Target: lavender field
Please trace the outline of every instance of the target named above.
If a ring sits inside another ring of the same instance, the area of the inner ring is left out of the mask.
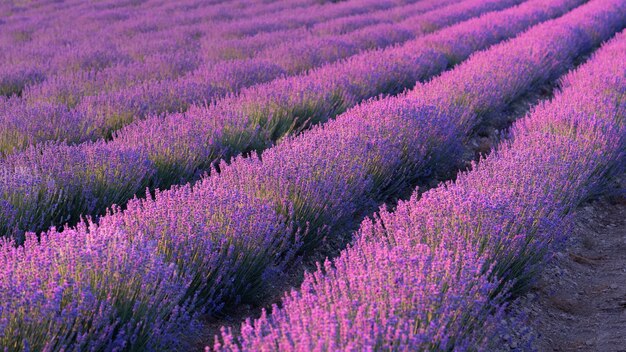
[[[524,300],[569,240],[581,206],[603,198],[626,170],[626,0],[0,0],[0,351],[525,351],[542,349],[531,340],[509,341],[526,324],[511,307]]]

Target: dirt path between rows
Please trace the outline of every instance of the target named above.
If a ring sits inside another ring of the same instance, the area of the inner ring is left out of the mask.
[[[626,198],[624,192],[626,183],[622,177],[612,195],[586,204],[576,211],[574,225],[565,248],[559,252],[543,272],[539,280],[531,291],[514,305],[513,312],[523,317],[522,329],[511,330],[506,336],[508,340],[502,347],[513,350],[564,351],[596,351],[609,352],[626,351]]]

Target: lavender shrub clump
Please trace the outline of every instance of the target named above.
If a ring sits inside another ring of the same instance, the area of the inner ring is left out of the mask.
[[[95,229],[87,234],[82,228],[60,234],[54,231],[44,234],[39,240],[30,234],[23,245],[17,248],[4,240],[0,252],[2,271],[0,285],[0,297],[4,301],[0,310],[0,346],[9,351],[101,350],[136,350],[170,348],[178,348],[184,332],[192,333],[195,328],[187,308],[191,300],[184,300],[182,295],[187,281],[175,267],[158,256],[153,242],[139,234],[131,239],[127,234],[110,229]]]
[[[314,351],[405,350],[459,350],[485,347],[490,329],[493,329],[501,312],[488,298],[498,285],[488,279],[489,272],[483,273],[484,262],[474,256],[471,251],[449,251],[443,247],[432,249],[426,245],[392,246],[381,241],[362,241],[343,251],[341,256],[332,263],[328,261],[313,274],[307,274],[299,292],[293,291],[282,300],[282,309],[274,306],[271,315],[265,313],[253,323],[249,320],[242,325],[241,337],[235,338],[227,329],[214,346],[214,350],[277,351],[310,350]]]
[[[327,262],[313,274],[308,274],[300,290],[286,295],[281,309],[274,305],[271,316],[264,312],[260,319],[245,321],[237,335],[226,329],[216,339],[213,349],[234,351],[347,350],[443,350],[480,350],[488,346],[485,339],[494,333],[505,303],[502,298],[525,288],[563,237],[572,209],[601,186],[607,175],[624,171],[626,151],[626,32],[622,32],[598,51],[587,63],[565,77],[562,90],[552,101],[540,104],[525,118],[514,125],[511,138],[458,179],[399,204],[394,213],[383,209],[377,217],[363,222],[353,245],[332,262]]]

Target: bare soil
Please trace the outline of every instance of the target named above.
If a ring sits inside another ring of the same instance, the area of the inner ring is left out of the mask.
[[[610,194],[580,207],[575,214],[574,225],[565,247],[554,256],[531,291],[512,305],[510,323],[512,327],[504,336],[503,341],[496,350],[581,351],[626,352],[626,181],[623,175]],[[518,319],[517,324],[511,322]]]

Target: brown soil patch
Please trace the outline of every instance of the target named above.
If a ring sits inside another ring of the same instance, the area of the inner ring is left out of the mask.
[[[522,319],[524,334],[517,334],[514,328],[505,333],[505,343],[501,344],[498,349],[553,351],[594,351],[611,352],[626,351],[626,200],[624,193],[626,183],[623,176],[614,194],[589,203],[576,211],[573,230],[564,249],[556,255],[546,268],[532,290],[513,305],[511,312],[512,319]]]

